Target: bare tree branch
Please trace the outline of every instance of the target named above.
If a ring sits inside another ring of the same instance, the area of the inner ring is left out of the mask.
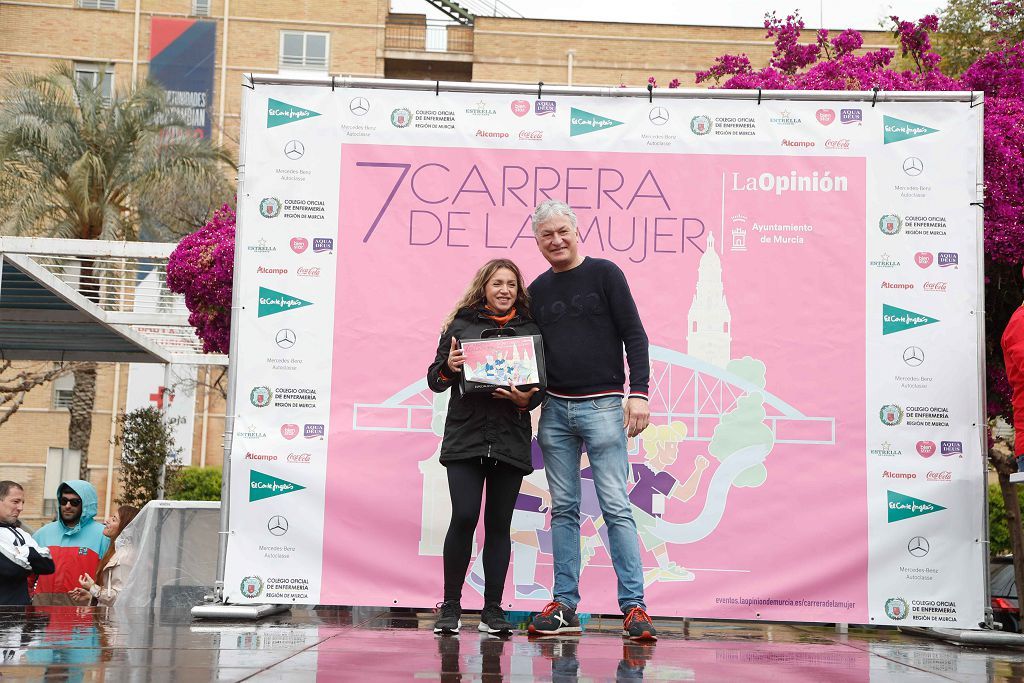
[[[0,426],[7,422],[19,409],[23,404],[28,393],[38,387],[75,371],[82,363],[44,364],[36,363],[26,367],[20,366],[16,367],[12,361],[5,360],[0,363]]]

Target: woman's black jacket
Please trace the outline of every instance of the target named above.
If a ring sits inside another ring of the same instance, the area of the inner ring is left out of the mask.
[[[459,373],[453,373],[447,364],[452,339],[479,339],[483,331],[497,327],[497,323],[478,310],[462,309],[457,314],[453,322],[440,338],[435,359],[427,370],[427,382],[432,391],[439,393],[450,389],[451,393],[440,454],[440,463],[446,465],[457,461],[485,457],[489,457],[517,468],[527,474],[533,471],[531,460],[531,443],[532,429],[529,411],[541,403],[544,391],[533,394],[526,410],[519,410],[511,400],[496,398],[487,393],[462,394]],[[533,320],[517,314],[504,327],[516,329],[518,336],[541,334]]]

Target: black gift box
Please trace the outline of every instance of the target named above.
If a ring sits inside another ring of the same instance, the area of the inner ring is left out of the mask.
[[[460,345],[465,354],[466,361],[461,372],[461,388],[464,393],[491,393],[498,388],[507,388],[511,381],[521,392],[537,387],[542,389],[546,387],[543,341],[541,335],[510,336],[508,327],[493,331],[485,331],[484,338],[477,340],[461,340]],[[486,332],[495,332],[491,336]]]

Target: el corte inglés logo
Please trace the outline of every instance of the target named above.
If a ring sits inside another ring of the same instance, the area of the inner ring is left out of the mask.
[[[321,115],[317,112],[293,105],[271,98],[268,100],[267,119],[267,128],[270,128]]]
[[[311,302],[264,287],[259,287],[259,294],[258,317],[263,317],[311,305]]]
[[[938,132],[938,129],[931,128],[926,126],[888,116],[883,116],[884,138],[884,144],[889,144]]]
[[[888,523],[945,510],[943,506],[890,490],[887,490]]]
[[[622,125],[622,122],[598,115],[579,109],[571,108],[570,127],[570,135],[571,137],[606,129],[617,126]]]
[[[249,501],[251,502],[289,493],[296,491],[303,490],[304,486],[263,473],[254,469],[250,471],[250,484]]]
[[[887,335],[938,322],[940,321],[929,316],[886,304],[883,304],[882,319],[883,324],[882,331],[883,335]]]

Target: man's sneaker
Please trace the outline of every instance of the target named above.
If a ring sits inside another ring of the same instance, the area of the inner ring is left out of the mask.
[[[652,621],[643,608],[639,606],[635,606],[626,614],[623,625],[623,635],[635,640],[656,640],[657,633]]]
[[[511,633],[513,629],[513,625],[508,621],[502,608],[497,604],[491,604],[485,605],[481,613],[478,630],[485,633],[506,635]]]
[[[439,617],[435,623],[434,630],[434,634],[457,634],[461,626],[461,604],[457,601],[449,601],[447,602],[439,603]]]
[[[565,633],[578,633],[582,631],[575,609],[567,606],[557,601],[552,601],[537,615],[533,619],[528,628],[529,633],[547,635]]]

